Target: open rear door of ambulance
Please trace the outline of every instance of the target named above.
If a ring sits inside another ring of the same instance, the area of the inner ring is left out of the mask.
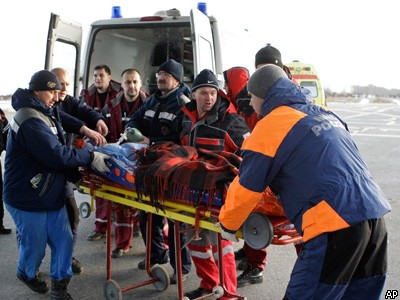
[[[80,89],[80,78],[79,74],[80,70],[80,63],[82,44],[82,25],[76,22],[64,20],[58,15],[51,13],[46,49],[45,65],[45,69],[50,70],[56,67],[60,67],[67,70],[73,87],[68,92],[73,95],[78,97]]]
[[[215,74],[215,60],[213,40],[211,27],[209,18],[204,14],[197,9],[191,9],[190,16],[191,26],[193,47],[194,63],[194,76],[197,76],[198,73],[204,69],[211,69]]]

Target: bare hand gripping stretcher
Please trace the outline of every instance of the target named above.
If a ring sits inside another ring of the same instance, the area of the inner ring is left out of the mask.
[[[151,243],[147,243],[146,254],[146,269],[150,279],[144,282],[121,289],[116,282],[111,279],[111,216],[114,203],[118,203],[145,211],[150,213],[147,226],[147,241],[151,240],[151,214],[158,214],[175,221],[175,242],[177,254],[181,253],[181,247],[179,237],[182,232],[179,225],[180,222],[192,225],[195,239],[201,229],[221,232],[215,225],[218,221],[219,210],[222,205],[227,186],[236,176],[240,158],[232,153],[208,151],[186,146],[179,146],[172,143],[157,144],[150,147],[140,149],[142,145],[131,143],[121,145],[111,144],[95,149],[112,156],[107,163],[111,171],[100,175],[90,170],[83,170],[83,180],[80,187],[82,192],[91,196],[91,205],[83,203],[80,208],[81,216],[88,217],[94,202],[94,197],[100,197],[108,200],[107,261],[107,281],[104,290],[107,299],[122,299],[122,293],[148,284],[154,284],[157,290],[164,291],[169,287],[169,275],[163,267],[156,265],[150,269],[150,263]],[[244,239],[250,246],[256,249],[264,248],[272,244],[281,245],[301,242],[301,237],[284,215],[276,198],[267,188],[262,201],[245,222],[237,236]],[[176,255],[178,292],[179,299],[183,299],[181,256]],[[214,288],[212,295],[219,297],[224,294],[228,295],[224,286]],[[222,261],[220,260],[219,270],[222,270]],[[235,295],[229,295],[241,299],[245,298]],[[224,282],[221,276],[220,282]]]

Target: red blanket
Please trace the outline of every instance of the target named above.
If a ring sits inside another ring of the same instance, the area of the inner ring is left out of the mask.
[[[238,174],[238,170],[241,158],[235,154],[223,151],[212,151],[201,149],[197,149],[190,146],[181,146],[168,141],[163,143],[155,144],[145,149],[141,149],[137,155],[137,168],[135,172],[135,179],[136,189],[139,195],[143,194],[151,196],[150,197],[153,206],[160,208],[160,202],[164,199],[174,200],[178,199],[189,201],[195,206],[206,199],[206,205],[213,205],[216,200],[222,201],[227,186],[234,178]]]

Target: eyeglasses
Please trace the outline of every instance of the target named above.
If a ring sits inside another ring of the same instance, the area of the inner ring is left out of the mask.
[[[156,74],[156,78],[162,77],[167,78],[172,77],[172,75],[166,72],[161,71],[157,73]]]

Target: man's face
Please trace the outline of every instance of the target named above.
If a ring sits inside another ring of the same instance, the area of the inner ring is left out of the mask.
[[[111,80],[111,75],[107,74],[105,70],[103,69],[97,69],[99,70],[94,70],[94,75],[93,73],[94,80],[94,84],[98,91],[100,92],[104,92],[107,90]]]
[[[264,101],[265,100],[261,98],[254,95],[250,93],[251,97],[250,104],[251,105],[258,116],[260,118],[262,118],[262,111],[261,107]]]
[[[123,89],[125,97],[128,101],[131,100],[136,100],[136,99],[139,95],[140,90],[142,86],[142,84],[140,76],[137,72],[129,72],[131,73],[126,72],[122,77],[122,81],[121,85]]]
[[[56,75],[61,85],[61,89],[59,95],[59,99],[60,101],[64,101],[68,93],[68,87],[70,86],[70,82],[69,77],[66,73],[57,72]]]
[[[179,86],[179,81],[170,74],[166,72],[162,71],[161,71],[156,74],[157,80],[157,86],[160,91],[161,89],[162,94],[165,94],[177,87]]]
[[[192,93],[192,98],[196,101],[197,107],[198,117],[200,118],[202,117],[208,112],[212,109],[216,102],[218,96],[218,92],[216,88],[210,87],[201,87],[197,89]]]
[[[34,91],[34,94],[36,98],[47,106],[52,107],[53,107],[56,102],[58,102],[59,92],[61,91],[57,90],[50,90],[46,91]]]

